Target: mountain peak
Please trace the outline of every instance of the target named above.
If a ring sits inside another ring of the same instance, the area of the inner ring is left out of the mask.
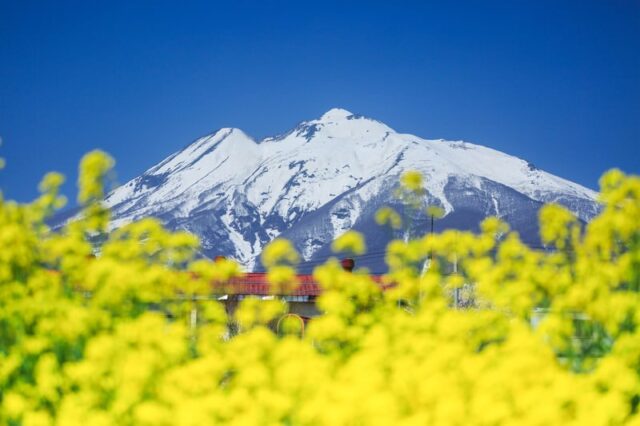
[[[322,121],[327,121],[345,119],[353,115],[350,111],[340,108],[332,108],[323,114],[320,119]]]
[[[112,229],[143,217],[158,217],[170,229],[186,230],[201,236],[203,254],[210,257],[223,254],[244,264],[247,270],[256,270],[262,248],[276,237],[290,238],[309,266],[330,257],[332,241],[348,229],[355,229],[367,235],[371,253],[381,253],[394,234],[375,227],[375,212],[382,206],[402,208],[400,201],[394,196],[399,176],[407,170],[416,170],[423,174],[427,195],[421,199],[421,205],[437,205],[444,209],[446,215],[438,221],[439,229],[477,229],[477,225],[485,216],[496,215],[509,223],[527,243],[541,245],[535,234],[538,210],[544,202],[556,202],[565,206],[586,222],[599,211],[595,192],[535,168],[525,161],[501,152],[469,143],[425,139],[409,134],[397,133],[383,123],[339,108],[328,110],[321,118],[302,122],[285,134],[256,143],[239,129],[225,128],[197,140],[112,192],[106,201],[112,210]],[[370,257],[365,265],[380,271],[386,271],[382,257]],[[406,235],[422,232],[429,224],[416,220]]]

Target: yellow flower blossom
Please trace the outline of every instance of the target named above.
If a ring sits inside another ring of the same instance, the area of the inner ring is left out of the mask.
[[[300,259],[299,255],[293,246],[288,240],[282,239],[275,239],[265,247],[261,255],[262,263],[269,268],[281,264],[294,265],[298,263]]]
[[[225,306],[217,299],[227,291],[225,284],[242,276],[239,265],[229,259],[215,262],[196,258],[198,240],[189,234],[167,232],[157,220],[145,219],[107,234],[108,211],[100,204],[112,159],[95,151],[82,161],[80,199],[85,208],[80,218],[58,231],[49,230],[44,220],[59,206],[60,175],[50,174],[41,182],[42,195],[30,205],[0,200],[0,425],[155,425],[280,424],[313,425],[365,424],[448,425],[460,424],[581,425],[640,424],[640,187],[640,179],[614,170],[601,178],[601,212],[584,228],[572,214],[558,205],[545,206],[540,213],[541,240],[555,251],[530,248],[497,217],[484,220],[479,234],[451,230],[390,242],[386,254],[390,273],[376,280],[363,271],[345,272],[335,258],[317,267],[312,275],[323,291],[314,305],[321,314],[307,322],[277,296],[292,289],[298,279],[293,268],[301,258],[290,242],[278,239],[265,248],[262,257],[274,295],[259,297],[229,296]],[[334,242],[334,250],[364,253],[363,236],[351,231]],[[422,177],[414,172],[403,176],[401,186],[415,196],[423,193]],[[391,210],[382,210],[377,219],[394,227],[400,223]]]
[[[423,184],[423,180],[422,176],[419,172],[415,171],[407,171],[401,176],[400,181],[401,185],[406,189],[412,192],[417,193],[424,191]]]
[[[345,252],[356,255],[363,255],[366,251],[366,246],[363,235],[356,231],[351,230],[346,232],[336,239],[332,244],[332,250],[335,252]]]
[[[400,229],[402,226],[402,220],[400,215],[393,209],[389,207],[382,207],[376,212],[375,219],[376,223],[380,225],[389,225],[393,229]]]

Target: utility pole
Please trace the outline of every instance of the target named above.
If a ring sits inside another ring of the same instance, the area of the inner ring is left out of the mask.
[[[433,236],[434,230],[434,215],[432,212],[431,217],[430,232]]]
[[[430,233],[432,237],[434,233],[434,214],[432,211],[431,215],[430,224]],[[431,249],[430,252],[429,257],[430,263],[432,262],[433,258],[433,249]]]

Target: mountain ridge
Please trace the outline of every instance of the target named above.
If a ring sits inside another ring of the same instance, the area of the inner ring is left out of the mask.
[[[149,216],[157,217],[172,229],[185,229],[200,236],[205,256],[225,255],[238,260],[248,270],[259,269],[258,257],[263,247],[275,237],[291,235],[294,243],[308,263],[321,254],[326,255],[332,239],[349,229],[358,229],[373,241],[371,248],[378,253],[392,236],[380,239],[371,222],[378,207],[389,204],[401,208],[392,196],[399,177],[406,170],[418,170],[423,174],[428,195],[423,204],[437,204],[445,210],[445,216],[438,225],[474,230],[482,217],[497,215],[517,224],[514,228],[531,244],[539,244],[536,227],[531,228],[530,223],[537,223],[536,212],[544,202],[559,202],[571,210],[583,221],[589,221],[599,210],[596,191],[543,171],[526,161],[490,148],[462,141],[431,140],[397,132],[382,122],[338,108],[333,108],[317,119],[304,121],[281,135],[255,140],[238,128],[223,128],[196,140],[110,193],[104,200],[113,212],[112,227],[118,227],[133,220]],[[369,267],[378,270],[385,269],[380,258]]]

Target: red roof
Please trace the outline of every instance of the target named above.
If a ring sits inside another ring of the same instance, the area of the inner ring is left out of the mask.
[[[235,278],[225,285],[225,293],[245,295],[269,295],[274,294],[267,279],[266,273],[246,273],[241,277]],[[286,295],[293,296],[316,296],[322,293],[320,285],[314,279],[312,275],[297,275],[298,286],[291,292],[286,293]],[[375,281],[382,285],[381,276],[372,275],[371,278]]]

